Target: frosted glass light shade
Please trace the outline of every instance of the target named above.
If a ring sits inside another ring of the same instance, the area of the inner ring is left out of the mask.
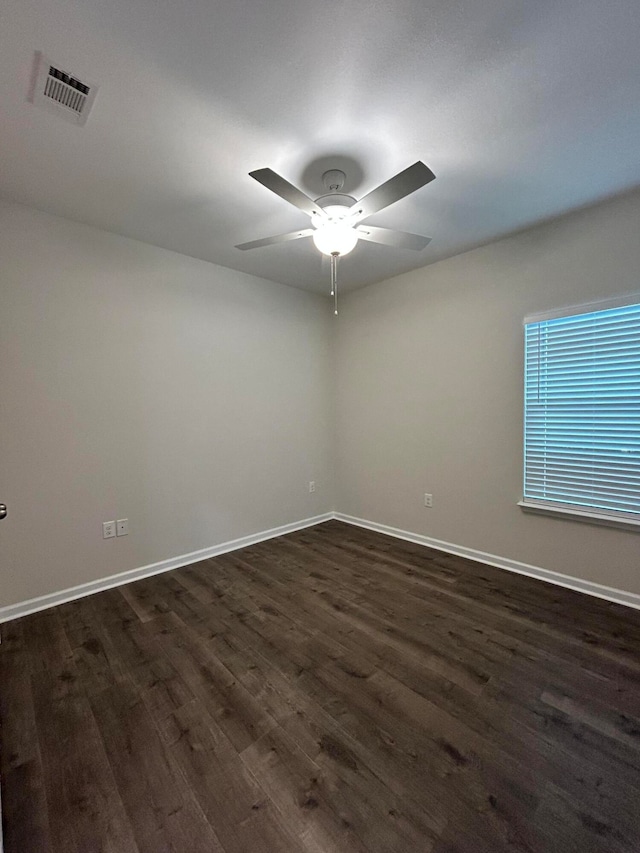
[[[354,248],[358,241],[358,235],[352,227],[343,223],[329,223],[318,228],[313,235],[313,240],[317,249],[324,254],[329,255],[335,254],[344,255],[348,254]]]

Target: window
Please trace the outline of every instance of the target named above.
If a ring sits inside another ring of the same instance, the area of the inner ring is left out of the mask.
[[[532,318],[525,321],[525,388],[524,507],[561,510],[566,513],[616,519],[640,524],[640,303],[562,316]]]

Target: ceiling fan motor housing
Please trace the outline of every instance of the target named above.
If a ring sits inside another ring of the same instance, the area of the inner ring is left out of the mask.
[[[335,192],[331,192],[321,196],[314,200],[316,204],[323,209],[333,206],[340,207],[350,208],[356,203],[356,199],[351,196],[344,194]]]

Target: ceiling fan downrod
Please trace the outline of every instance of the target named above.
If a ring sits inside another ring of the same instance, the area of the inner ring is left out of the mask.
[[[337,274],[338,260],[340,256],[338,252],[333,252],[331,255],[331,293],[330,295],[334,297],[334,314],[338,315],[338,287]]]

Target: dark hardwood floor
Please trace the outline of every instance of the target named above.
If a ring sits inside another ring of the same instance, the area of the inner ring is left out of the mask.
[[[164,853],[259,853],[348,851],[609,853],[640,852],[640,612],[336,522],[329,523],[90,597],[3,625],[1,650],[2,796],[6,853]]]

